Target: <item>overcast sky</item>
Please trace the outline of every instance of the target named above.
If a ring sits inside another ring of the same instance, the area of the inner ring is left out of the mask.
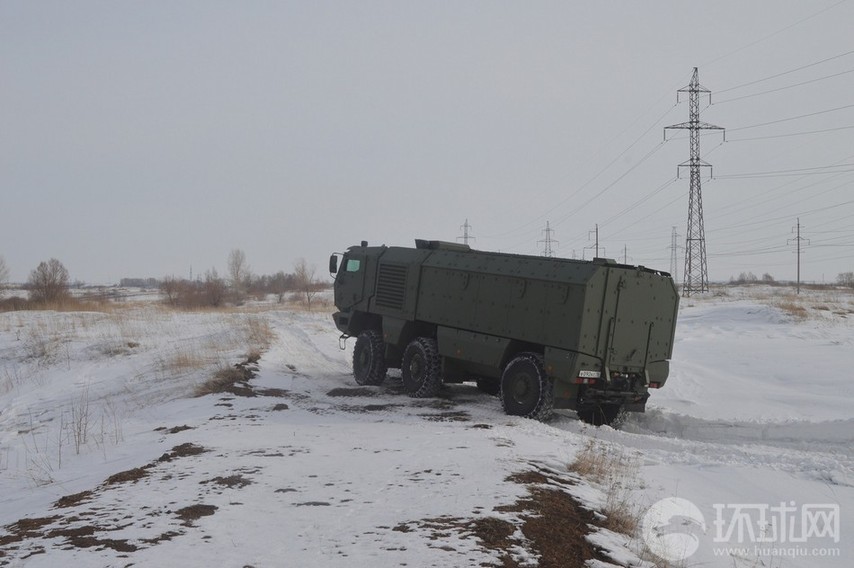
[[[701,120],[727,128],[726,143],[717,131],[702,137],[701,150],[715,177],[702,185],[710,279],[723,281],[746,271],[794,280],[796,267],[792,230],[799,218],[810,245],[802,256],[802,279],[833,281],[841,271],[854,271],[854,2],[836,0],[524,2],[473,2],[77,1],[1,0],[0,9],[0,249],[15,281],[24,281],[40,261],[58,257],[76,280],[109,284],[125,277],[189,276],[215,267],[224,273],[229,251],[242,248],[254,273],[288,272],[301,256],[324,274],[327,255],[362,241],[409,246],[415,238],[457,240],[467,218],[477,248],[539,255],[548,220],[559,256],[593,257],[591,232],[598,223],[601,254],[669,271],[672,227],[684,247],[688,205],[688,171],[677,180],[677,165],[689,158],[685,132],[663,135],[663,127],[689,120],[686,97],[677,105],[677,90],[689,83],[694,66],[713,99],[703,98]]]

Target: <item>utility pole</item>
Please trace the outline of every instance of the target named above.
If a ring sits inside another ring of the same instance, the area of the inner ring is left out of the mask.
[[[543,251],[542,256],[549,257],[554,257],[554,249],[553,245],[557,245],[558,241],[554,240],[551,235],[554,231],[550,227],[549,223],[547,220],[546,227],[543,231],[545,234],[545,239],[538,241],[538,243],[543,243]]]
[[[588,232],[588,241],[590,238],[591,234],[593,234],[595,238],[595,245],[591,246],[584,247],[584,249],[589,249],[593,248],[595,250],[595,254],[594,258],[599,258],[600,256],[599,252],[600,248],[599,243],[599,233],[598,224],[595,224],[595,229]],[[602,248],[603,254],[605,251],[604,246]]]
[[[624,244],[624,253],[623,264],[628,265],[628,261],[629,257],[627,255],[627,246],[628,245]]]
[[[798,217],[797,219],[797,226],[792,228],[792,232],[796,233],[796,237],[787,241],[787,244],[792,244],[793,242],[796,244],[797,266],[797,278],[796,293],[800,294],[800,268],[801,264],[800,259],[802,252],[801,242],[806,240],[806,244],[809,245],[809,239],[802,238],[800,234],[801,226]]]
[[[463,234],[461,237],[457,237],[458,240],[462,239],[464,245],[469,245],[469,240],[476,240],[470,233],[470,229],[472,228],[469,224],[466,218],[464,225],[459,227],[463,230]]]
[[[671,250],[670,271],[671,275],[673,278],[674,282],[678,282],[678,249],[681,248],[678,244],[678,236],[677,227],[673,225],[672,232],[670,250]]]
[[[700,131],[708,129],[715,130],[724,130],[720,127],[699,121],[699,93],[708,93],[711,101],[711,91],[699,85],[698,70],[695,66],[690,84],[677,92],[677,103],[681,93],[689,93],[689,121],[665,127],[664,132],[665,138],[668,129],[685,129],[690,131],[690,159],[677,167],[677,177],[682,167],[690,167],[690,183],[689,204],[686,239],[686,251],[683,290],[683,296],[689,297],[694,292],[704,293],[709,291],[702,202],[700,167],[712,167],[700,159]]]

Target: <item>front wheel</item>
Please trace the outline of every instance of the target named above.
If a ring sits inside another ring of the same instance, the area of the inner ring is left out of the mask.
[[[402,360],[401,371],[404,389],[412,398],[424,398],[433,397],[437,395],[442,386],[441,363],[436,340],[432,338],[418,337],[409,343],[404,352]]]
[[[505,413],[509,415],[516,415],[543,421],[548,420],[552,414],[554,400],[553,395],[553,384],[545,372],[542,355],[535,353],[524,353],[511,360],[502,374],[500,396]]]
[[[385,345],[381,333],[375,330],[364,330],[358,336],[354,347],[353,358],[353,374],[358,385],[379,385],[384,381],[387,371],[385,360]]]

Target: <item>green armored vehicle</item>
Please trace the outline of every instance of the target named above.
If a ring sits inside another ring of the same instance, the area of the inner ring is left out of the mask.
[[[335,323],[344,338],[356,337],[352,370],[359,385],[378,385],[384,381],[388,368],[400,368],[405,391],[412,397],[434,397],[445,383],[475,381],[481,390],[499,395],[506,414],[546,420],[555,408],[575,409],[581,419],[596,425],[613,422],[620,410],[644,412],[650,388],[661,388],[668,376],[679,297],[670,275],[641,267],[623,265],[607,259],[583,261],[477,251],[456,243],[416,240],[416,248],[359,245],[350,247],[338,263],[339,255],[330,257],[330,273],[334,273]]]

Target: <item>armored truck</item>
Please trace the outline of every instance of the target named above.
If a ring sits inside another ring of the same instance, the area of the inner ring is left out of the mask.
[[[343,338],[356,337],[353,354],[353,375],[359,385],[380,385],[385,379],[389,368],[400,368],[404,390],[412,397],[435,397],[444,384],[474,381],[481,390],[498,395],[505,413],[546,421],[555,408],[574,409],[582,420],[598,425],[611,423],[621,411],[644,412],[650,389],[662,388],[669,374],[679,296],[670,274],[638,266],[623,265],[602,257],[586,261],[479,251],[456,243],[416,240],[415,247],[368,246],[366,241],[330,258],[329,270],[334,276],[335,323]]]

